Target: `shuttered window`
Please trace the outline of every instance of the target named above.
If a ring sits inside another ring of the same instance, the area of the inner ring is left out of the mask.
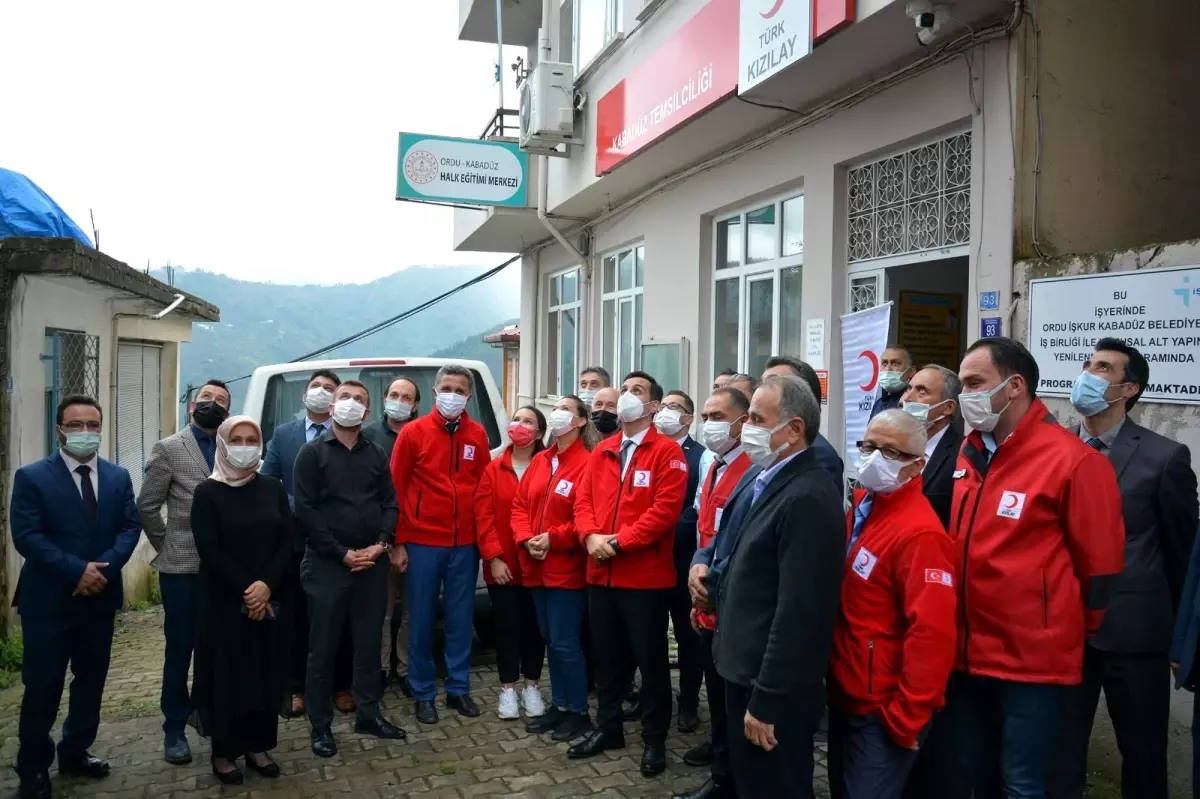
[[[118,348],[118,361],[116,415],[116,462],[128,470],[131,476],[135,493],[140,491],[145,464],[151,449],[161,436],[162,385],[161,380],[162,347],[121,341]]]

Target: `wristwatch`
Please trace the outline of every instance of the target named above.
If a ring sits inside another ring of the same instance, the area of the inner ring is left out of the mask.
[[[620,554],[622,550],[617,538],[613,537],[614,538],[609,539],[608,543],[610,547],[615,553]]]

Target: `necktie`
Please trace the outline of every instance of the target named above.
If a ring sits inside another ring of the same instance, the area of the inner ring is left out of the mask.
[[[751,507],[756,503],[766,486],[766,481],[762,479],[761,475],[756,478],[751,501]]]
[[[1104,446],[1103,442],[1100,438],[1092,437],[1086,442],[1088,446],[1096,450],[1103,450]]]
[[[866,497],[855,509],[852,532],[846,551],[847,557],[853,548],[870,513],[872,502],[870,497]]]
[[[705,490],[704,494],[710,494],[718,480],[718,471],[725,465],[722,459],[718,457],[713,462],[710,468],[710,472],[707,489]]]
[[[308,441],[312,441],[321,436],[325,432],[325,428],[324,424],[314,424],[309,427],[309,436]]]
[[[97,500],[93,486],[90,477],[91,467],[84,465],[80,465],[75,469],[75,473],[79,475],[81,479],[80,486],[81,494],[85,509],[88,519],[94,521],[96,517],[97,509]]]
[[[632,440],[627,440],[622,444],[622,448],[620,457],[622,473],[623,474],[633,450],[637,444]]]

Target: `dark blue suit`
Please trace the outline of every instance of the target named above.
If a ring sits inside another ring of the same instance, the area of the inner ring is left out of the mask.
[[[266,450],[260,473],[282,480],[289,499],[289,503],[294,505],[293,477],[295,461],[300,449],[307,441],[307,418],[301,418],[276,427]]]
[[[696,710],[699,702],[699,693],[703,678],[703,663],[700,651],[700,639],[690,623],[691,602],[687,582],[691,561],[696,551],[698,514],[693,504],[698,487],[700,462],[705,448],[689,435],[680,441],[688,466],[688,485],[682,512],[676,526],[674,557],[677,576],[677,585],[671,608],[672,623],[677,644],[677,659],[679,671],[679,707],[684,710]]]
[[[15,599],[22,619],[24,693],[19,726],[20,746],[16,769],[23,779],[47,771],[56,753],[50,734],[56,719],[68,664],[74,676],[59,751],[60,760],[81,757],[95,740],[100,718],[100,706],[109,665],[115,613],[123,604],[121,569],[135,550],[142,530],[128,471],[98,457],[87,465],[98,469],[95,518],[90,517],[72,473],[58,452],[15,473],[10,515],[13,546],[24,558]],[[89,562],[110,564],[104,571],[108,585],[96,596],[72,596]]]

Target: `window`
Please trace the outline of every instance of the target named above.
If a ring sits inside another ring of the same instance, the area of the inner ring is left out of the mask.
[[[548,347],[546,378],[546,394],[553,396],[561,396],[573,393],[576,384],[578,339],[581,307],[580,288],[580,272],[578,268],[573,268],[548,276],[547,324],[546,328]]]
[[[80,394],[99,399],[99,337],[79,332],[46,329],[44,340],[44,353],[40,356],[45,368],[45,439],[47,454],[51,454],[59,448],[56,431],[57,406],[62,397],[74,394]]]
[[[572,34],[571,52],[576,77],[621,33],[622,11],[623,0],[563,0],[560,13],[571,13],[570,22]]]
[[[803,350],[803,332],[801,320],[801,300],[803,249],[803,196],[796,196],[750,209],[717,222],[714,233],[713,342],[713,374],[727,369],[757,375],[765,368],[766,361],[775,354],[799,355]]]
[[[603,366],[617,378],[641,368],[641,350],[643,309],[644,247],[640,246],[605,256],[602,264],[603,276]]]

